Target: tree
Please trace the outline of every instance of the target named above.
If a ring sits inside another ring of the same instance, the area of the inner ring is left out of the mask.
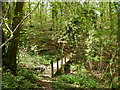
[[[20,25],[15,32],[13,36],[15,37],[11,40],[12,41],[8,43],[8,48],[6,48],[7,50],[5,54],[5,56],[3,62],[3,66],[5,66],[5,69],[10,69],[11,72],[15,75],[17,75],[17,71],[16,73],[17,69],[17,62],[16,64],[17,58],[16,59],[18,47],[19,41],[19,39],[21,27]],[[15,17],[13,19],[12,28],[12,32],[20,22],[22,19],[23,14],[23,10],[24,2],[16,2],[15,12],[14,13]]]

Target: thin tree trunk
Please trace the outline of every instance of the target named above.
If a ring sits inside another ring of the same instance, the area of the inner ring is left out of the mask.
[[[29,14],[31,11],[31,5],[30,0],[29,1]],[[29,20],[31,26],[31,15],[29,15],[29,18],[30,22]]]
[[[2,66],[2,49],[0,49],[0,68],[2,68],[1,66]],[[0,25],[0,46],[2,44],[2,30],[1,29],[3,29],[1,28],[1,25]],[[2,16],[2,2],[0,1],[0,16]],[[1,20],[1,17],[0,17],[0,24],[1,24],[1,22],[2,20]],[[0,73],[1,73],[1,70],[0,70]],[[2,79],[0,78],[0,80]],[[0,75],[1,78],[1,75]],[[2,85],[0,84],[0,85]],[[1,83],[1,82],[0,82]],[[1,88],[0,89],[1,89]]]

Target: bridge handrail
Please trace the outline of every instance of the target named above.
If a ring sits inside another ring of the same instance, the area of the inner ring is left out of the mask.
[[[53,64],[54,66],[53,61],[57,61],[57,71],[65,65],[63,64],[67,64],[65,63],[68,62],[72,56],[72,53],[66,55],[62,58],[60,58],[56,60],[56,59],[51,60],[51,76],[54,77],[54,67]],[[61,67],[59,69],[59,63],[61,60]],[[66,60],[67,58],[68,60],[66,62]],[[64,59],[65,61],[63,62]]]

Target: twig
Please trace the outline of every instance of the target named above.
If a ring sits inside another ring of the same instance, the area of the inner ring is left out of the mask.
[[[11,36],[13,36],[13,32],[12,31],[7,24],[6,22],[5,25],[10,32],[11,34]]]
[[[20,21],[20,22],[13,31],[13,33],[14,33],[24,20],[29,16],[30,16],[31,12],[32,14],[33,12],[38,6],[39,5],[39,1],[38,3],[34,9],[33,10],[33,11],[32,11]]]
[[[4,16],[4,19],[6,17],[10,7],[10,4],[9,4],[6,12]],[[0,24],[0,28],[2,26],[3,20],[2,20]]]
[[[38,3],[34,9],[26,16],[25,16],[15,28],[16,29],[14,29],[12,34],[14,34],[17,29],[26,18],[32,13],[33,13],[34,10],[38,7],[40,2],[38,2]],[[9,36],[11,37],[0,46],[0,49],[6,44],[13,38],[13,36]],[[8,27],[9,27],[9,26],[8,25]]]

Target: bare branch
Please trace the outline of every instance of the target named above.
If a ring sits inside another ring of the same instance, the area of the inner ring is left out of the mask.
[[[34,10],[38,7],[40,2],[38,2],[38,3],[34,9],[26,16],[25,16],[15,28],[12,33],[13,34],[14,34],[17,29],[27,17],[29,17],[30,14],[34,12]],[[12,34],[9,39],[3,43],[0,47],[0,49],[6,44],[13,38],[13,36]],[[7,29],[9,27],[7,24]],[[10,28],[9,29],[11,32]]]
[[[39,6],[39,1],[38,3],[34,9],[26,16],[23,18],[13,31],[13,34],[21,24],[26,18],[30,16],[31,13],[33,13],[35,9]]]
[[[5,25],[10,32],[11,34],[11,36],[13,36],[13,32],[12,31],[7,24],[6,22]],[[4,22],[5,22],[5,21],[4,20]]]
[[[10,7],[10,5],[9,3],[7,10],[3,19],[6,17]],[[2,20],[0,24],[0,28],[2,26],[3,20]]]
[[[11,37],[0,46],[0,49],[6,44],[13,38],[13,36],[9,36]]]

